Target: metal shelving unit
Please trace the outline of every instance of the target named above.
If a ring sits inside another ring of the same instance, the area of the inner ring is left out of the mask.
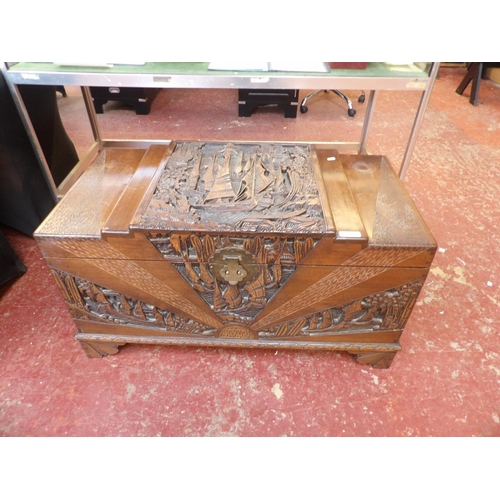
[[[367,106],[360,139],[357,143],[345,143],[332,141],[329,145],[341,149],[356,149],[360,153],[367,153],[367,141],[378,91],[416,91],[422,93],[398,176],[403,180],[408,170],[411,157],[439,67],[439,63],[416,63],[404,66],[393,66],[383,63],[368,63],[366,69],[333,69],[328,73],[217,71],[208,70],[208,62],[187,63],[171,62],[132,65],[113,64],[94,67],[69,66],[52,63],[22,63],[2,64],[3,72],[54,196],[58,198],[67,191],[73,181],[86,167],[100,149],[111,143],[112,139],[102,138],[88,87],[200,88],[240,89],[306,89],[310,90],[336,88],[346,90],[365,90],[368,94]],[[95,141],[88,153],[72,171],[60,186],[55,185],[35,134],[17,86],[21,84],[38,85],[81,86]]]

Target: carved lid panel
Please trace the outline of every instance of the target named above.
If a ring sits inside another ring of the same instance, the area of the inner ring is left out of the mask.
[[[137,227],[143,230],[215,232],[219,233],[286,234],[321,235],[335,230],[325,222],[321,190],[315,174],[313,154],[309,145],[294,145],[261,143],[243,144],[191,142],[179,142],[167,162],[154,191]]]

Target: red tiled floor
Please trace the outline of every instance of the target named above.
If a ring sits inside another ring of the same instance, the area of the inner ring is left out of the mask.
[[[441,248],[401,340],[402,348],[389,371],[358,365],[350,355],[329,353],[160,347],[132,345],[124,346],[118,355],[89,360],[73,337],[76,330],[37,247],[31,239],[6,228],[5,232],[29,271],[11,285],[0,301],[0,436],[500,436],[500,345],[498,341],[500,270],[497,245],[500,234],[500,133],[500,89],[488,81],[482,81],[479,107],[469,105],[468,90],[460,97],[454,92],[466,70],[443,67],[434,90],[405,183]],[[249,140],[302,141],[357,140],[365,107],[356,103],[357,117],[349,118],[342,102],[331,95],[309,102],[309,113],[286,120],[278,110],[261,109],[250,118],[238,118],[236,91],[165,90],[160,93],[149,116],[138,116],[113,102],[99,118],[103,137],[150,139]],[[418,101],[418,94],[381,92],[378,99],[369,146],[371,153],[388,155],[398,168]],[[79,121],[70,121],[78,108],[73,94],[61,102],[61,112],[71,135],[83,151],[90,137]]]

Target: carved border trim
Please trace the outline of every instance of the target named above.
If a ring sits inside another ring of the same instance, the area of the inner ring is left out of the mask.
[[[196,346],[240,348],[277,348],[309,350],[346,351],[350,353],[363,352],[396,352],[401,350],[401,345],[397,343],[357,343],[335,342],[308,342],[286,341],[260,341],[226,338],[222,340],[210,339],[192,339],[161,337],[116,335],[78,333],[74,336],[78,340],[116,344],[130,343],[139,344],[171,345],[182,346]]]

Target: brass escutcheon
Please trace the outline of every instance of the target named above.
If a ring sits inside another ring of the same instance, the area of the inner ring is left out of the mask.
[[[236,248],[225,248],[215,252],[209,260],[210,267],[212,274],[216,279],[224,281],[232,285],[242,284],[251,280],[257,273],[259,268],[255,261],[254,257],[248,252],[242,249]]]

